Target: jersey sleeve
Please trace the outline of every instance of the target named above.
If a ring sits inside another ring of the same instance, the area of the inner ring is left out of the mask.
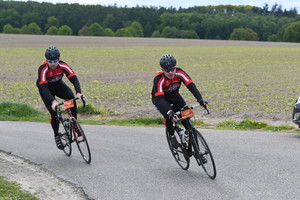
[[[157,96],[164,95],[163,84],[165,80],[164,79],[162,75],[162,73],[158,73],[154,78],[153,83],[152,95],[155,96]]]
[[[177,76],[180,77],[180,78],[184,84],[186,86],[187,86],[191,83],[193,83],[193,81],[185,71],[180,68],[177,68],[176,73]]]
[[[62,70],[63,70],[66,75],[66,76],[69,80],[71,77],[76,75],[75,73],[70,66],[66,63],[62,61],[60,61],[59,65]]]
[[[41,64],[38,70],[38,74],[37,85],[42,85],[40,84],[48,83],[46,76],[46,75],[48,68],[46,65],[46,63],[42,63],[42,66]]]

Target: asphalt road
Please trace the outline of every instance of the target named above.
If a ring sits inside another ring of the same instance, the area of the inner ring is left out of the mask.
[[[0,121],[0,149],[18,156],[23,157],[35,163],[39,164],[59,177],[79,186],[83,189],[90,199],[152,199],[172,199],[255,200],[266,200],[299,199],[300,195],[300,134],[292,133],[283,133],[248,131],[236,131],[200,129],[207,141],[214,156],[217,168],[217,176],[215,180],[209,179],[198,165],[192,159],[190,168],[187,172],[180,168],[173,158],[167,146],[163,128],[151,127],[132,127],[83,125],[91,148],[92,156],[92,161],[90,165],[86,164],[81,157],[77,148],[74,144],[72,157],[65,156],[63,152],[57,149],[55,145],[50,124],[23,122],[6,122]]]

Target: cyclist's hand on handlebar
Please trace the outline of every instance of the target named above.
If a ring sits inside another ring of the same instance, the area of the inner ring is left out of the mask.
[[[51,107],[53,111],[56,111],[56,107],[58,106],[58,102],[55,100],[53,100],[52,103]]]
[[[200,106],[204,107],[205,109],[208,105],[208,102],[203,100],[204,99],[198,99],[200,100],[196,100],[199,102]]]
[[[202,106],[204,109],[208,110],[208,102],[204,101],[203,99],[199,99],[198,101],[201,107]]]
[[[172,121],[173,122],[177,122],[178,118],[176,114],[175,114],[173,110],[169,110],[167,113],[168,119]]]
[[[86,100],[86,96],[80,93],[78,93],[76,94],[78,98],[85,102],[86,102],[87,98]]]

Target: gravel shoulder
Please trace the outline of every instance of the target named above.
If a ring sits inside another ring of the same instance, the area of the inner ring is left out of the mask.
[[[37,197],[42,200],[51,200],[64,199],[81,200],[88,199],[81,188],[74,185],[62,179],[57,177],[53,174],[38,165],[19,157],[4,152],[0,152],[0,160],[1,176],[6,176],[7,180],[12,182],[14,181],[18,183],[22,189],[29,192]]]

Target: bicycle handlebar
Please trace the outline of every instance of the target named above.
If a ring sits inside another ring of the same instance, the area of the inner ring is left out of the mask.
[[[202,106],[199,104],[200,103],[196,104],[188,108],[192,109]],[[205,113],[208,114],[210,114],[210,112],[206,105],[208,104],[206,104],[204,108],[205,109]],[[174,114],[179,115],[181,114],[181,111],[178,111]]]
[[[72,99],[70,99],[70,100],[74,100],[75,101],[79,99],[81,99],[83,103],[83,108],[84,108],[86,104],[86,100],[84,98],[82,94],[81,98],[76,97]],[[57,105],[59,106],[63,105],[65,101],[64,101],[60,103]],[[65,100],[68,101],[69,101],[69,100]]]

